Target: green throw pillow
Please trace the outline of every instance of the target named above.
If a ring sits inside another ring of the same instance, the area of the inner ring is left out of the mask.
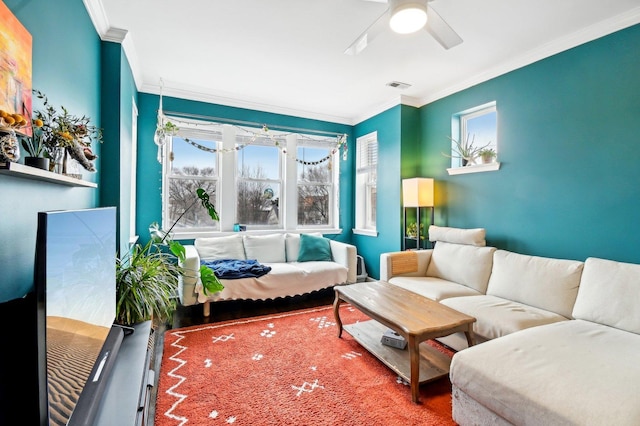
[[[326,238],[304,234],[300,234],[300,247],[299,251],[298,262],[315,261],[333,261],[330,246],[330,241]]]

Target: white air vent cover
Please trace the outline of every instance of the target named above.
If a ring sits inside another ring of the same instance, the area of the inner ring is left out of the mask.
[[[393,81],[386,84],[386,86],[387,86],[399,89],[402,90],[411,87],[411,85],[409,84],[396,81]]]

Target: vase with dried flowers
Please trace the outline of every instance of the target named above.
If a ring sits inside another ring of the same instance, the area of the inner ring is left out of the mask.
[[[69,157],[77,161],[86,171],[95,172],[93,161],[98,157],[92,151],[91,145],[92,141],[102,142],[102,131],[99,127],[92,125],[89,117],[72,115],[63,105],[59,110],[50,104],[46,95],[34,88],[33,92],[37,98],[42,100],[44,109],[34,111],[34,135],[32,141],[36,140],[35,146],[43,145],[46,155],[54,161],[49,167],[56,168],[59,173],[66,173],[67,163]]]

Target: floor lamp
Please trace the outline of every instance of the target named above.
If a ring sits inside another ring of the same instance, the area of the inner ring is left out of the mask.
[[[430,208],[431,212],[430,225],[434,223],[434,179],[430,178],[413,178],[409,179],[403,179],[402,183],[403,197],[403,249],[406,249],[407,227],[406,219],[407,217],[407,208],[416,208],[416,248],[421,249],[420,216],[420,209],[426,207]]]

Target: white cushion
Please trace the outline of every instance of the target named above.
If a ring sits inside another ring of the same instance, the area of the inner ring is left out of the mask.
[[[496,296],[550,311],[570,318],[576,298],[584,264],[578,261],[546,258],[519,254],[501,250],[494,252],[493,266],[486,294]]]
[[[242,235],[237,234],[223,237],[198,238],[193,242],[199,254],[201,259],[207,260],[228,259],[246,259],[243,244]]]
[[[288,233],[285,237],[286,257],[286,261],[293,262],[297,261],[299,255],[300,241],[300,234],[294,234]],[[322,233],[308,233],[308,235],[317,236],[322,237]]]
[[[484,294],[486,291],[493,260],[493,254],[496,249],[492,247],[478,247],[469,245],[455,244],[444,242],[438,242],[433,250],[432,256],[427,271],[427,276],[435,277],[461,284],[476,290]]]
[[[442,227],[431,225],[428,232],[430,242],[436,241],[479,246],[486,246],[486,233],[485,228],[465,229],[446,227]]]
[[[247,259],[256,259],[262,263],[282,263],[286,262],[285,245],[285,241],[284,234],[272,234],[268,235],[243,235],[244,244],[244,248]]]
[[[389,283],[428,298],[435,301],[441,301],[442,299],[454,297],[480,295],[481,293],[467,286],[438,278],[432,277],[396,276],[389,279]]]
[[[640,393],[640,369],[637,364],[640,351],[640,336],[613,328],[581,320],[569,320],[531,328],[457,352],[451,361],[450,378],[454,389],[459,388],[476,401],[515,425],[640,425],[640,405],[637,400]]]
[[[573,311],[573,317],[602,324],[635,333],[640,334],[640,309],[638,305],[640,292],[640,265],[593,258],[588,258],[585,263],[581,284]]]
[[[441,303],[467,315],[475,317],[474,332],[486,340],[498,338],[531,327],[562,321],[569,321],[564,316],[524,304],[490,295],[458,297],[443,299]]]

